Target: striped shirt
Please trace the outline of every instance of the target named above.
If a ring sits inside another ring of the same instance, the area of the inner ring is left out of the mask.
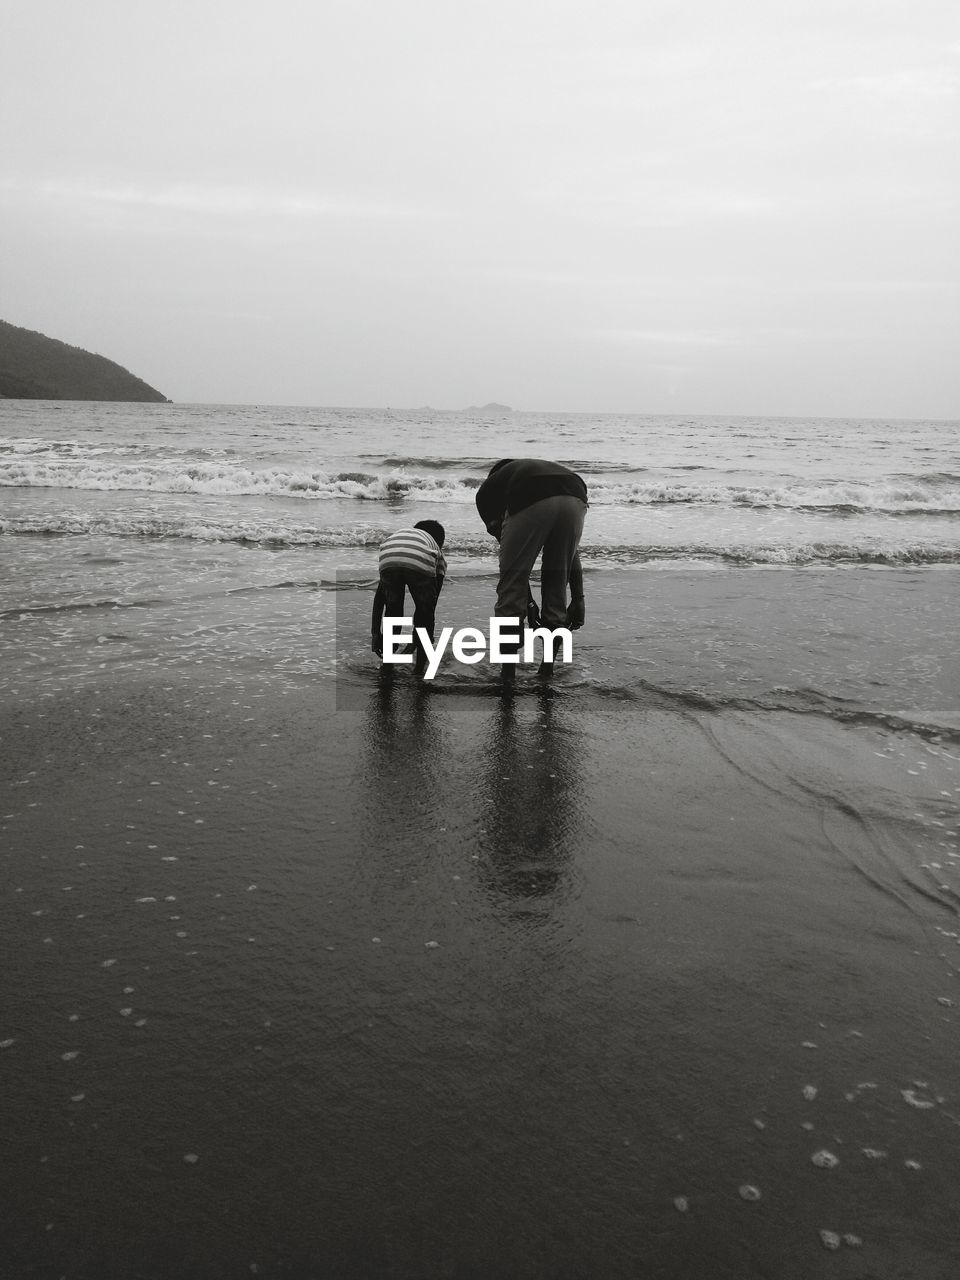
[[[379,551],[379,570],[381,574],[386,570],[408,570],[444,577],[447,570],[447,563],[441,549],[433,537],[424,530],[415,528],[397,530],[381,544]]]

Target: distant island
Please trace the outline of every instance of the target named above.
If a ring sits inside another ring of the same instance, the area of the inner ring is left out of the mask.
[[[515,411],[509,406],[495,402],[491,402],[480,406],[469,406],[461,412],[476,413],[511,413]]]
[[[168,402],[164,395],[111,360],[38,333],[0,320],[0,398],[146,402]]]

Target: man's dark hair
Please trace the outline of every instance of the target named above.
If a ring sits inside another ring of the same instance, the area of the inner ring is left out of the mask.
[[[443,525],[436,521],[427,519],[416,523],[414,527],[422,530],[428,533],[437,542],[438,546],[442,547],[445,540],[445,531]]]
[[[505,458],[499,460],[493,464],[488,473],[488,476],[492,475],[507,464],[514,460],[510,458]]]

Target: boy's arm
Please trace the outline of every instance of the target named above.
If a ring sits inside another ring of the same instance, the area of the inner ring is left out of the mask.
[[[571,602],[567,609],[566,626],[572,630],[579,629],[584,625],[585,617],[585,608],[583,584],[583,572],[578,550],[574,557],[570,567],[569,584],[571,592]]]
[[[382,657],[382,620],[385,604],[385,594],[382,583],[378,583],[374,599],[371,622],[371,644],[372,650],[377,656]]]
[[[436,574],[437,584],[437,594],[439,595],[442,589],[447,571],[447,562],[442,552],[438,555]]]

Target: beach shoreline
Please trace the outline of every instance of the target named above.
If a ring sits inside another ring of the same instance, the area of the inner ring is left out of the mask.
[[[5,942],[0,1057],[5,1122],[3,1267],[19,1280],[233,1280],[235,1276],[661,1280],[956,1280],[957,974],[960,963],[960,612],[955,423],[515,414],[481,424],[470,416],[252,407],[52,405],[11,404],[0,472],[6,500],[0,527],[0,927]],[[591,497],[583,545],[587,623],[548,683],[527,666],[506,691],[495,669],[443,660],[433,682],[381,671],[369,644],[377,546],[388,533],[429,515],[445,525],[451,570],[439,602],[439,625],[487,629],[496,596],[496,547],[477,518],[473,495],[494,458],[512,456],[523,448],[583,470]]]

